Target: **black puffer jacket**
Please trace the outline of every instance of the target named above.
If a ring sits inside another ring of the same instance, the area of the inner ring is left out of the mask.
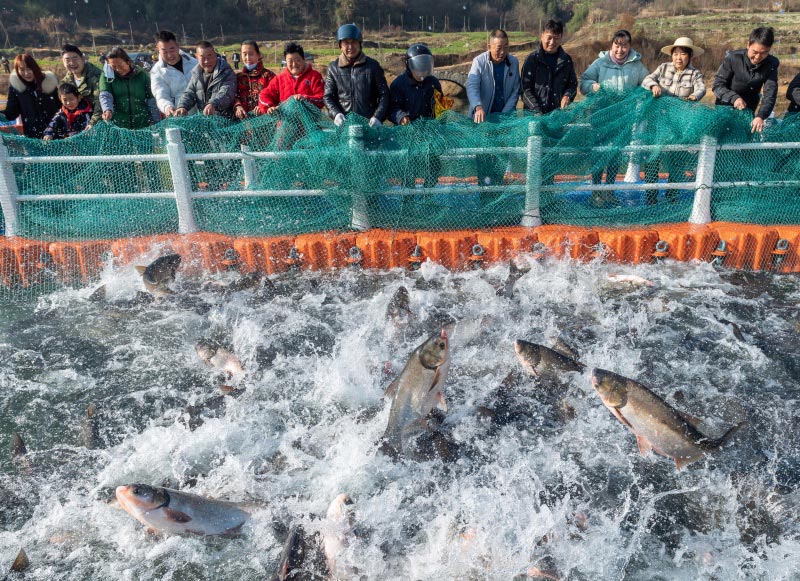
[[[430,76],[426,77],[421,83],[416,81],[407,71],[394,80],[390,87],[390,107],[389,120],[398,126],[403,118],[407,116],[413,121],[421,117],[426,118],[434,118],[434,90],[442,91],[441,85],[437,78]]]
[[[521,95],[524,108],[539,113],[547,113],[559,108],[562,97],[566,95],[573,101],[576,95],[578,86],[573,60],[560,46],[558,50],[555,70],[551,69],[544,57],[544,51],[540,43],[537,50],[528,55],[523,65],[521,77]]]
[[[10,85],[6,107],[5,111],[0,111],[7,119],[12,120],[21,115],[24,135],[31,138],[41,139],[49,123],[53,117],[62,107],[57,93],[58,80],[52,72],[47,71],[42,82],[42,89],[38,91],[23,81],[16,72],[12,72],[9,79]]]
[[[351,112],[356,113],[366,118],[375,117],[382,122],[386,119],[389,107],[389,90],[383,69],[378,62],[362,53],[351,66],[343,55],[329,65],[325,82],[325,87],[323,100],[332,118],[340,113],[346,115]]]
[[[789,101],[789,105],[787,111],[789,113],[794,113],[800,111],[800,73],[793,78],[788,87],[786,92],[786,96]]]

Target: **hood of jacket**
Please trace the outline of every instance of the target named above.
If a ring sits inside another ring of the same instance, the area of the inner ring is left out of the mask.
[[[610,51],[602,51],[598,54],[598,58],[604,59],[604,64],[611,66],[622,66],[616,64],[611,58],[609,54]],[[628,57],[623,65],[634,61],[641,60],[641,54],[631,48]]]
[[[58,80],[52,71],[44,71],[44,78],[42,82],[42,91],[47,94],[51,93],[58,88]],[[10,74],[9,81],[10,85],[17,91],[20,93],[25,92],[28,88],[28,86],[15,70]]]

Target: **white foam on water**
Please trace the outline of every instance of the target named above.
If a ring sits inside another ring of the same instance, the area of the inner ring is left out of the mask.
[[[424,261],[417,274],[340,272],[329,275],[274,276],[287,293],[263,304],[251,304],[248,290],[223,299],[211,292],[196,293],[190,306],[168,300],[138,308],[109,309],[133,297],[141,282],[130,269],[104,271],[109,306],[87,303],[87,290],[64,290],[39,300],[37,311],[49,317],[26,322],[34,340],[7,332],[0,342],[11,363],[1,372],[7,388],[0,400],[0,429],[26,431],[35,465],[29,474],[6,462],[0,465],[0,491],[27,490],[31,494],[12,503],[0,529],[0,563],[10,562],[23,545],[31,558],[31,579],[109,579],[266,578],[274,568],[287,527],[301,523],[308,534],[323,530],[326,508],[340,492],[352,496],[355,532],[339,559],[341,567],[372,579],[510,579],[534,567],[554,567],[564,578],[791,578],[797,571],[798,530],[780,522],[767,523],[748,516],[747,502],[764,503],[778,485],[795,488],[800,480],[800,452],[791,436],[798,425],[796,399],[800,386],[785,355],[798,356],[798,347],[769,339],[798,333],[790,318],[774,314],[770,293],[784,293],[775,301],[800,296],[797,278],[774,279],[754,298],[706,264],[615,265],[531,260],[509,299],[495,293],[509,271],[505,265],[457,274]],[[456,462],[391,460],[375,450],[388,420],[386,363],[397,375],[411,353],[429,334],[438,333],[449,317],[457,322],[450,333],[452,365],[445,392],[449,409],[445,425],[461,448]],[[745,416],[753,426],[743,441],[680,472],[662,456],[639,457],[633,435],[600,404],[589,381],[592,366],[607,369],[640,381],[677,407],[704,418],[717,435]],[[114,486],[138,482],[183,487],[189,492],[241,503],[252,515],[239,538],[155,537],[130,516],[105,501]],[[509,371],[522,371],[512,347],[517,338],[548,344],[562,334],[578,349],[587,371],[565,375],[563,395],[575,410],[575,418],[564,422],[530,379],[514,388],[522,417],[493,430],[475,416],[476,405],[495,405],[492,395]],[[201,337],[223,334],[247,370],[231,383],[247,390],[194,430],[187,428],[185,406],[219,395],[220,374],[198,362],[193,345]],[[108,449],[89,452],[76,442],[77,423],[88,401],[102,401],[101,427]],[[399,330],[384,317],[388,302],[401,283],[408,287],[415,321]],[[655,286],[610,283],[609,273],[637,275]],[[741,343],[721,319],[737,322],[746,338]],[[36,370],[38,360],[66,362],[57,368]],[[85,348],[70,350],[69,338],[85,340]]]

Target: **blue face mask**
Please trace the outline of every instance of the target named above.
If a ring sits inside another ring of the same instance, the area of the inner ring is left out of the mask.
[[[251,71],[255,69],[258,65],[258,63],[256,63],[251,65],[247,64],[244,64],[245,69],[249,71]]]

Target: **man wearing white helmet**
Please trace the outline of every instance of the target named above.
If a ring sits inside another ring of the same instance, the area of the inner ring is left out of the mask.
[[[337,39],[341,52],[340,56],[329,64],[325,84],[324,101],[329,113],[337,126],[343,125],[347,114],[355,113],[369,119],[370,126],[379,126],[386,118],[389,107],[389,92],[383,69],[377,61],[365,55],[362,50],[362,32],[355,24],[345,24],[338,29]]]

